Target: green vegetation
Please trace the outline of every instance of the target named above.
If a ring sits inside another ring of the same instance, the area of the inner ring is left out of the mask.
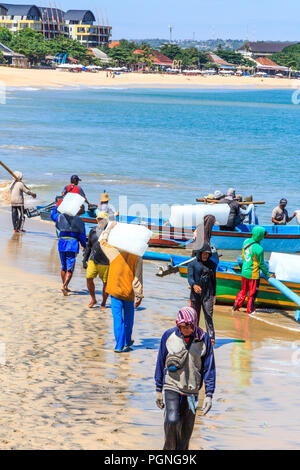
[[[61,36],[59,36],[51,40],[46,40],[42,34],[28,28],[19,31],[15,34],[13,36],[7,28],[0,28],[0,42],[1,42],[16,52],[25,55],[32,64],[37,64],[43,62],[48,54],[53,56],[57,53],[68,53],[73,58],[84,64],[94,63],[93,57],[88,54],[88,49],[77,41]]]
[[[0,43],[4,43],[2,44],[7,45],[11,42],[13,38],[13,34],[10,32],[8,28],[4,27],[0,27]]]
[[[288,67],[292,69],[293,70],[300,70],[300,43],[297,44],[288,46],[283,49],[282,52],[273,54],[271,57],[271,61],[272,60],[279,65]]]
[[[0,53],[0,64],[5,64],[6,62],[6,61],[2,52],[1,50]]]
[[[246,58],[241,54],[233,51],[223,50],[223,48],[219,46],[217,50],[216,49],[216,54],[221,58],[229,63],[242,66],[251,67],[256,66],[255,62],[250,59]]]
[[[208,63],[209,62],[206,53],[202,52],[197,49],[193,47],[187,48],[188,49],[183,49],[177,45],[171,44],[165,44],[159,49],[162,53],[171,59],[181,63],[183,69],[188,68],[199,68]]]

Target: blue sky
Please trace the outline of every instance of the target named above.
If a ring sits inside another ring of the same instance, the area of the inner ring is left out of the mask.
[[[169,38],[168,24],[174,25],[173,39],[180,39],[193,38],[193,34],[196,39],[227,38],[246,39],[248,30],[248,40],[287,40],[300,41],[300,0],[179,0],[104,0],[104,3],[93,0],[56,0],[57,7],[61,6],[64,10],[74,8],[82,9],[103,10],[105,19],[107,15],[113,28],[113,39],[125,38],[129,39],[150,38]],[[10,3],[24,3],[17,0]]]

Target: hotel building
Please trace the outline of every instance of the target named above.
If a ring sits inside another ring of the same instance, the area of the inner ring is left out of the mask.
[[[8,28],[13,34],[25,28],[29,28],[42,33],[45,39],[52,39],[58,36],[64,36],[78,41],[88,47],[96,47],[99,45],[108,45],[110,40],[112,26],[106,25],[100,25],[92,11],[88,10],[70,10],[66,12],[57,8],[55,2],[52,6],[49,2],[49,7],[39,7],[35,5],[19,5],[0,3],[0,26]]]

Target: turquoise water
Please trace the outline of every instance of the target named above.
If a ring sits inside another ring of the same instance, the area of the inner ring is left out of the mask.
[[[244,196],[253,194],[257,200],[265,200],[268,204],[259,208],[260,222],[269,223],[271,211],[282,196],[288,199],[290,212],[300,208],[299,193],[300,176],[299,163],[300,152],[299,135],[300,106],[292,104],[292,90],[274,90],[174,89],[170,90],[152,89],[85,89],[78,90],[10,90],[6,105],[0,105],[0,149],[1,159],[14,170],[19,169],[24,172],[24,181],[35,186],[40,202],[51,202],[69,180],[70,174],[79,174],[88,199],[92,202],[98,202],[100,193],[105,189],[111,195],[113,203],[118,207],[118,195],[126,195],[130,203],[145,203],[148,207],[152,203],[191,203],[198,197],[218,189],[224,191],[231,186]],[[7,179],[4,170],[0,169],[0,180]]]

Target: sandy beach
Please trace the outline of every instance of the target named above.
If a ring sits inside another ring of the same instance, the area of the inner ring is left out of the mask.
[[[53,226],[35,219],[26,221],[27,234],[13,236],[9,211],[5,209],[0,212],[1,230],[0,239],[1,351],[5,347],[6,355],[1,357],[0,371],[2,390],[0,398],[1,416],[0,449],[161,449],[163,440],[163,414],[155,407],[154,372],[157,351],[161,334],[173,325],[177,309],[187,302],[188,292],[185,280],[175,275],[161,281],[155,277],[157,265],[150,262],[144,263],[145,300],[136,315],[134,332],[135,348],[130,354],[115,355],[113,351],[112,315],[109,307],[104,314],[99,308],[87,309],[89,297],[85,285],[85,273],[81,266],[79,257],[70,297],[64,298],[60,291],[57,243]],[[223,345],[215,349],[217,368],[217,388],[211,413],[204,418],[199,410],[190,449],[216,449],[299,448],[299,430],[298,413],[300,405],[299,393],[300,367],[291,360],[300,336],[299,325],[280,314],[273,325],[248,317],[243,313],[232,316],[230,308],[218,306],[215,312],[215,322],[218,339],[227,338],[245,339],[245,343],[238,343]]]
[[[53,70],[42,70],[16,69],[4,67],[0,67],[0,81],[4,82],[6,87],[52,87],[56,88],[63,87],[95,86],[106,87],[156,87],[161,88],[184,87],[214,87],[272,89],[295,89],[300,87],[300,81],[295,79],[275,78],[247,77],[242,77],[232,76],[228,77],[220,76],[186,76],[182,75],[174,76],[163,74],[124,73],[120,75],[116,75],[115,78],[107,77],[104,71],[97,73],[75,73]]]

